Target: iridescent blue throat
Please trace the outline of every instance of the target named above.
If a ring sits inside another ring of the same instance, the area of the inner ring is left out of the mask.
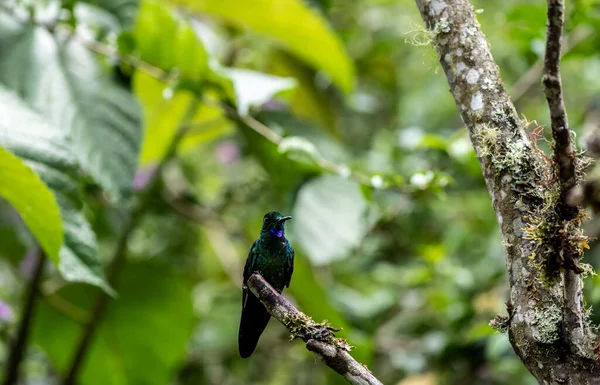
[[[280,238],[284,235],[284,231],[282,230],[280,230],[270,229],[269,232],[274,235]]]

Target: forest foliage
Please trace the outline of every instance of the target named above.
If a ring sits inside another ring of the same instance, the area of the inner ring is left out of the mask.
[[[70,370],[76,348],[103,292],[112,298],[89,348],[79,379],[81,385],[170,384],[338,384],[345,380],[317,362],[301,343],[288,342],[288,331],[272,320],[252,359],[238,358],[237,335],[241,305],[241,274],[250,244],[258,235],[263,214],[274,209],[292,217],[285,230],[296,251],[294,275],[285,295],[301,310],[318,321],[326,319],[355,347],[350,354],[369,367],[383,383],[403,385],[536,383],[513,352],[507,337],[488,326],[490,319],[505,311],[508,287],[502,242],[481,170],[414,2],[406,0],[252,0],[157,0],[7,0],[0,6],[0,367],[5,367],[12,337],[18,327],[27,284],[41,251],[48,261],[38,295],[29,344],[21,368],[26,383],[54,384]],[[533,134],[550,122],[540,82],[545,33],[545,1],[479,0],[472,1],[506,86]],[[600,2],[577,0],[568,5],[564,57],[561,67],[567,111],[579,147],[589,131],[600,123]],[[600,306],[600,283],[594,274],[585,281],[588,304]],[[585,262],[598,266],[598,248],[592,243]],[[586,224],[590,237],[599,236],[598,224],[593,218]],[[537,141],[547,151],[548,129]]]

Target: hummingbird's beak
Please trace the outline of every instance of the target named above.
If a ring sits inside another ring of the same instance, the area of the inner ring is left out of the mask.
[[[292,217],[290,216],[286,216],[281,218],[276,222],[281,223],[282,223],[288,220],[292,219]]]

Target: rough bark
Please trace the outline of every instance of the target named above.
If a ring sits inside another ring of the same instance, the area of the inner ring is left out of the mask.
[[[456,103],[478,157],[502,234],[510,287],[510,299],[507,303],[508,317],[498,318],[493,323],[501,329],[507,329],[512,346],[525,365],[541,384],[600,384],[600,367],[597,354],[598,338],[589,326],[581,304],[581,286],[580,277],[564,267],[569,264],[566,258],[580,255],[587,239],[581,233],[579,216],[564,219],[557,210],[562,190],[554,160],[544,156],[529,139],[501,80],[500,75],[470,3],[466,0],[415,0],[430,34]],[[566,290],[580,293],[576,298],[564,296]]]
[[[345,340],[335,337],[333,333],[339,330],[332,327],[325,322],[319,324],[298,310],[278,292],[259,274],[255,273],[248,279],[247,286],[251,291],[263,304],[270,314],[288,328],[292,335],[292,339],[299,338],[306,342],[306,348],[315,354],[328,366],[344,377],[350,383],[356,385],[383,385],[364,365],[356,361],[348,352],[351,347]]]

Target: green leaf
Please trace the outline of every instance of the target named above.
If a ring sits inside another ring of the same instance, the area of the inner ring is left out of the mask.
[[[63,242],[63,230],[58,206],[52,193],[35,172],[16,156],[1,147],[0,148],[0,192],[0,196],[12,204],[37,240],[48,257],[57,264],[59,260],[59,251]]]
[[[334,108],[334,101],[326,91],[317,86],[315,71],[295,57],[281,50],[277,50],[271,54],[269,71],[278,76],[290,76],[296,78],[298,83],[290,103],[292,111],[298,117],[303,118],[324,128],[336,137],[340,138],[340,130],[337,124],[337,119]]]
[[[125,195],[130,192],[141,140],[140,113],[138,105],[132,95],[112,81],[96,59],[77,39],[62,39],[53,35],[46,29],[30,24],[21,24],[5,16],[0,16],[0,82],[18,93],[21,98],[36,108],[51,122],[67,132],[72,142],[70,146],[82,169],[91,176],[108,192],[117,197]]]
[[[293,210],[294,224],[293,230],[304,249],[314,264],[321,265],[345,258],[352,249],[359,245],[371,227],[378,215],[370,210],[368,205],[361,193],[357,183],[336,176],[326,175],[307,182],[300,190]]]
[[[120,23],[124,27],[129,27],[132,23],[135,17],[137,11],[139,0],[76,0],[82,3],[86,3],[103,10],[114,16]]]
[[[184,78],[199,79],[206,75],[208,68],[208,56],[203,44],[197,36],[187,21],[176,17],[165,5],[158,1],[144,0],[141,5],[133,30],[137,52],[141,59],[168,72],[176,69]]]
[[[117,286],[119,297],[111,302],[89,350],[89,354],[79,377],[79,383],[83,385],[118,385],[133,384],[162,385],[170,383],[186,352],[186,345],[195,324],[190,288],[166,265],[145,262],[129,264],[122,272],[120,282]],[[80,337],[83,327],[81,322],[91,315],[91,309],[98,292],[92,288],[69,284],[40,303],[33,329],[33,339],[46,353],[58,371],[64,374],[70,362],[73,350]]]
[[[309,164],[315,164],[315,160],[319,155],[317,149],[313,143],[302,137],[294,136],[290,136],[282,139],[278,146],[278,151],[283,154],[285,154],[292,159],[298,162]]]
[[[188,105],[194,96],[189,92],[180,91],[175,92],[168,88],[164,83],[141,72],[135,72],[133,78],[133,89],[142,106],[144,119],[144,138],[139,162],[144,165],[161,159],[173,138]],[[207,143],[233,131],[232,125],[227,121],[220,109],[206,105],[201,105],[191,122],[195,126],[188,131],[188,135],[179,146],[179,150],[184,151],[203,143]]]
[[[76,157],[71,151],[71,144],[63,131],[50,124],[16,96],[0,86],[0,145],[25,160],[27,165],[35,171],[52,191],[60,208],[64,238],[59,254],[60,258],[59,267],[60,272],[67,280],[83,282],[99,286],[110,292],[105,280],[98,260],[95,236],[88,222],[80,211],[81,203],[81,185],[78,178],[78,166]],[[43,220],[53,224],[52,216],[46,215]],[[51,252],[50,258],[57,261]],[[39,203],[31,202],[32,206]],[[48,201],[44,198],[41,202]]]
[[[223,68],[219,71],[231,80],[236,98],[238,113],[243,116],[248,115],[251,106],[260,106],[270,100],[276,95],[284,91],[288,91],[296,86],[296,81],[292,78],[285,78],[266,74],[250,70],[233,68]]]
[[[314,10],[300,0],[254,0],[251,7],[245,0],[170,0],[170,3],[185,6],[194,11],[215,15],[229,23],[241,27],[247,27],[258,33],[272,37],[281,43],[287,50],[313,66],[326,72],[339,87],[345,92],[349,92],[353,89],[354,77],[354,70],[352,62],[341,43],[324,19]]]

